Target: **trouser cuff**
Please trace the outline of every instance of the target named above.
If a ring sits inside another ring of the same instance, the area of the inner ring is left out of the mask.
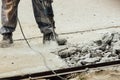
[[[39,27],[41,32],[41,33],[46,34],[48,34],[52,32],[52,27],[47,26],[45,27]]]
[[[14,28],[3,26],[0,30],[0,34],[11,33],[15,31],[15,28]]]

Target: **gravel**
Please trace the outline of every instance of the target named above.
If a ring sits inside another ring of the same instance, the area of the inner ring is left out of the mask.
[[[117,33],[106,33],[102,36],[100,40],[92,41],[88,43],[73,45],[69,46],[62,50],[56,51],[55,54],[59,55],[67,64],[70,67],[80,66],[85,65],[99,63],[112,61],[119,60],[120,58],[120,33],[116,32]]]

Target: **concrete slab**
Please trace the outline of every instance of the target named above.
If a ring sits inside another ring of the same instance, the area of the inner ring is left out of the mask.
[[[58,46],[54,43],[53,43],[49,45],[45,44],[47,45],[41,45],[43,44],[39,43],[39,39],[34,39],[31,41],[30,39],[29,41],[33,50],[28,47],[24,41],[15,41],[15,43],[11,48],[1,49],[0,50],[0,78],[3,77],[18,75],[23,75],[27,73],[27,74],[39,72],[53,70],[64,68],[68,67],[67,66],[65,62],[61,60],[58,56],[51,53],[50,52],[51,50],[55,50]],[[52,46],[57,46],[55,47],[50,47]],[[34,43],[36,44],[31,44]],[[15,46],[18,45],[20,46]]]

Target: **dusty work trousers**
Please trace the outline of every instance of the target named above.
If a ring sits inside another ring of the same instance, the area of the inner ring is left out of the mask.
[[[51,2],[52,4],[52,0],[32,0],[33,7],[34,13],[35,18],[39,28],[40,28],[41,32],[44,33],[46,32],[47,28],[50,28],[51,26],[51,21],[54,25],[53,15],[54,17],[53,13],[52,6]],[[1,15],[2,21],[2,25],[3,25],[1,29],[0,28],[0,33],[2,34],[6,33],[10,33],[14,31],[16,27],[17,23],[17,15],[18,5],[20,1],[21,0],[2,0],[2,11]],[[44,5],[42,4],[44,1]]]

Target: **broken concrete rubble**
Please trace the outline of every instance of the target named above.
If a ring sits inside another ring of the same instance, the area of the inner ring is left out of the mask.
[[[120,33],[116,32],[114,33],[106,33],[102,36],[100,40],[93,41],[88,43],[82,44],[73,45],[69,46],[63,50],[61,50],[56,52],[54,52],[58,55],[64,60],[65,60],[68,65],[68,66],[72,67],[85,65],[98,63],[105,62],[113,61],[118,60],[120,59]]]

